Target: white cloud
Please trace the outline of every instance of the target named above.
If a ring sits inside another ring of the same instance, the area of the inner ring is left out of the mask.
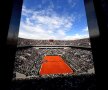
[[[78,39],[89,38],[88,35],[84,34],[86,35],[82,35],[76,34],[71,36],[67,36],[63,39],[68,40],[74,40]]]
[[[86,28],[82,29],[82,32],[88,32],[88,27],[84,27]]]
[[[69,5],[73,8],[74,7],[76,6],[76,2],[75,1],[77,0],[68,0]]]
[[[64,40],[69,39],[78,39],[87,37],[87,35],[82,35],[76,34],[72,36],[70,36],[66,33],[73,30],[70,29],[72,28],[75,17],[71,16],[66,16],[62,15],[60,16],[56,13],[51,8],[49,9],[37,11],[35,11],[28,9],[24,6],[23,5],[22,14],[22,18],[25,17],[25,20],[22,20],[20,24],[20,26],[19,37],[31,39],[56,39],[60,40],[59,39],[63,40],[66,39]]]
[[[23,16],[27,16],[32,13],[33,13],[33,11],[29,9],[27,9],[23,4],[22,10],[22,14]]]

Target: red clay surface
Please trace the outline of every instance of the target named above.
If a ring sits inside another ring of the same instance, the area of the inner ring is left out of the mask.
[[[73,72],[73,70],[65,63],[61,57],[62,56],[45,56],[42,61],[43,62],[41,66],[40,73],[39,71],[40,75],[51,74],[63,74],[67,73],[72,74]]]

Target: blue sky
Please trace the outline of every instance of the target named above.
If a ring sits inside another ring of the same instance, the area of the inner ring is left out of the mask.
[[[85,9],[84,5],[84,1],[82,0],[24,0],[22,9],[22,13],[21,18],[19,32],[19,37],[31,39],[47,39],[64,40],[72,40],[77,39],[88,38],[89,36],[88,28],[87,23]]]

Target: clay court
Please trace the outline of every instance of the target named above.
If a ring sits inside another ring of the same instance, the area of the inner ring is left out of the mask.
[[[42,63],[39,74],[41,75],[52,74],[63,74],[68,73],[69,74],[73,74],[73,69],[70,68],[64,61],[61,57],[62,56],[45,56],[42,61]]]

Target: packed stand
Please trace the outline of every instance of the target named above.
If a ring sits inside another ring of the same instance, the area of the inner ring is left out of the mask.
[[[17,72],[25,74],[28,77],[33,78],[33,77],[37,78],[39,77],[40,79],[41,75],[40,77],[39,72],[42,62],[41,62],[45,55],[61,55],[61,56],[66,63],[74,70],[74,74],[76,75],[83,74],[87,74],[89,69],[95,68],[93,66],[93,60],[91,51],[78,49],[74,49],[67,47],[69,48],[61,49],[36,49],[36,47],[32,48],[22,50],[18,50],[16,54],[15,69],[14,71]],[[54,75],[48,75],[42,76],[44,78],[49,77],[53,77],[51,78],[55,77],[68,75],[70,76],[71,74],[58,75],[56,74]]]
[[[29,45],[27,46],[32,45],[66,45],[79,46],[91,47],[90,43],[90,39],[89,38],[76,40],[52,40],[54,41],[46,40],[35,40],[29,39],[19,38],[18,40],[18,44],[16,45],[21,46],[25,46]]]

